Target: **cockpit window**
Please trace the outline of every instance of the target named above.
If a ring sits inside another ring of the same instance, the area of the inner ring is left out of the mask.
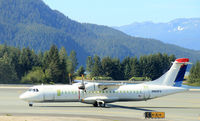
[[[30,92],[38,92],[40,91],[36,88],[37,89],[34,89],[31,88],[27,90]]]

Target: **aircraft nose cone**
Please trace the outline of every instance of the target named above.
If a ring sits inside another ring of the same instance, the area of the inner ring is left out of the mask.
[[[26,94],[22,94],[18,97],[22,100],[24,100],[28,99],[27,95]]]
[[[19,97],[19,99],[23,100],[24,98],[24,94],[21,94]]]

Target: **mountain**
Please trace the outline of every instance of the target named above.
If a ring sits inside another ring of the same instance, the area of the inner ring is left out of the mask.
[[[200,18],[179,18],[181,19],[176,19],[171,21],[167,23],[155,23],[151,22],[135,23],[128,25],[117,27],[113,27],[129,35],[134,36],[149,38],[154,38],[162,41],[166,43],[174,44],[182,47],[196,50],[200,50],[200,46],[199,48],[200,42]]]
[[[117,57],[121,59],[127,56],[138,56],[148,54],[159,53],[157,52],[163,53],[174,54],[178,57],[188,57],[192,59],[192,61],[200,60],[200,52],[195,51],[183,48],[173,45],[164,43],[158,40],[152,39],[147,39],[138,37],[134,37],[127,35],[124,33],[109,27],[86,23],[79,23],[69,18],[58,11],[50,9],[42,0],[0,0],[0,44],[5,44],[21,48],[28,46],[36,51],[43,51],[49,49],[52,44],[56,44],[59,48],[63,46],[65,47],[68,53],[72,50],[75,50],[80,64],[85,64],[87,56],[96,54],[102,56],[106,56]]]

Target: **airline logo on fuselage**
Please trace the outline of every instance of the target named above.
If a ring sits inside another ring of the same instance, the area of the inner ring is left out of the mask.
[[[57,90],[57,96],[61,96],[61,91],[59,90]]]

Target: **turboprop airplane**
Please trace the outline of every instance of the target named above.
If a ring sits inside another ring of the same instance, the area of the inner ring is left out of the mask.
[[[72,85],[44,85],[34,86],[29,89],[25,93],[21,94],[19,98],[29,103],[29,106],[33,106],[33,103],[52,102],[78,102],[90,104],[93,104],[94,107],[105,107],[106,103],[110,103],[120,101],[144,101],[176,93],[181,92],[189,90],[181,87],[182,83],[186,70],[188,64],[190,64],[188,58],[179,58],[181,59],[176,59],[170,69],[163,75],[159,78],[153,81],[139,84],[112,84],[106,83],[84,82],[83,79],[81,83],[76,83]]]

